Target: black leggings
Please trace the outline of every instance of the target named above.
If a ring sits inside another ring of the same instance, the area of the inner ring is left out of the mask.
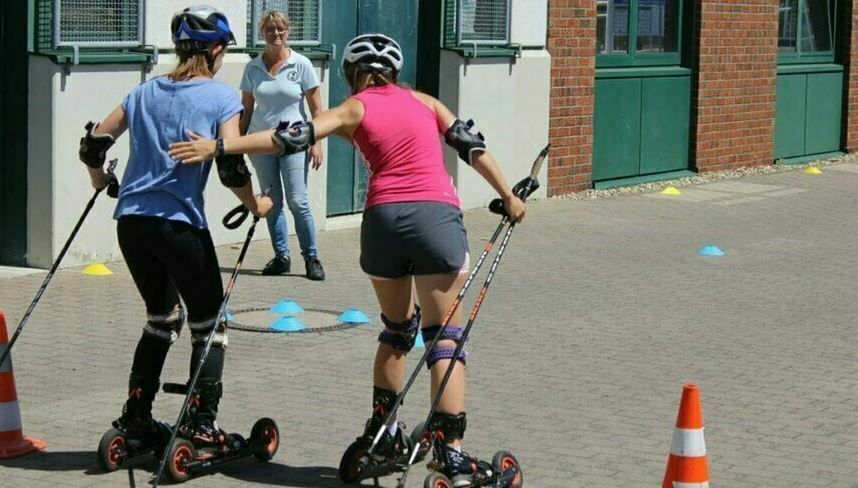
[[[117,229],[119,245],[137,287],[144,301],[149,316],[167,316],[180,305],[180,298],[185,301],[188,322],[203,322],[215,319],[223,298],[223,286],[213,242],[207,229],[198,229],[185,223],[160,218],[143,216],[127,216],[119,218]],[[158,382],[170,343],[144,333],[138,345],[132,368],[132,376],[141,375],[149,381]],[[222,375],[224,347],[212,347],[200,376],[201,381],[219,382]],[[189,370],[192,375],[204,347],[195,341]]]

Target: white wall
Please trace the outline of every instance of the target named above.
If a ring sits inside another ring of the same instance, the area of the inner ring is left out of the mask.
[[[191,5],[203,4],[215,7],[226,15],[235,36],[237,45],[242,47],[246,45],[247,2],[239,0],[211,0],[185,1],[179,2],[175,0],[147,0],[145,11],[145,42],[163,48],[172,48],[170,25],[171,19],[175,13]]]
[[[478,130],[485,136],[488,149],[499,162],[511,185],[529,174],[534,159],[548,142],[550,70],[550,58],[546,50],[523,51],[521,58],[515,59],[500,57],[465,59],[450,51],[442,51],[439,95],[441,100],[463,120],[474,119]],[[452,149],[445,148],[445,163],[453,176],[465,209],[485,206],[497,195],[478,173],[461,161]],[[541,186],[533,198],[544,197],[546,192],[547,161],[542,167],[539,178]]]
[[[547,24],[547,0],[512,0],[511,42],[527,46],[543,46],[546,44]]]
[[[141,65],[82,65],[71,67],[68,74],[47,58],[36,56],[30,57],[28,197],[28,263],[32,266],[48,268],[70,234],[92,193],[84,166],[77,160],[77,151],[84,124],[89,120],[100,120],[119,104],[125,95],[142,81],[169,71],[176,64],[173,55],[161,55],[157,66],[148,74]],[[121,258],[115,235],[115,223],[111,218],[116,201],[101,194],[62,263],[67,266]],[[230,232],[219,223],[222,216],[239,202],[218,180],[216,172],[212,171],[206,191],[206,212],[214,241],[217,245],[244,241],[246,227]],[[311,170],[308,188],[318,231],[324,229],[325,223],[327,164],[317,172]],[[216,79],[237,89],[245,64],[250,58],[245,54],[228,54]],[[121,137],[108,154],[108,159],[119,158],[118,175],[122,176],[128,155],[128,137]],[[316,62],[317,73],[322,81],[322,98],[326,104],[328,78],[325,67]],[[256,233],[257,239],[268,239],[266,225],[258,225]],[[290,217],[290,232],[294,233],[294,225]]]

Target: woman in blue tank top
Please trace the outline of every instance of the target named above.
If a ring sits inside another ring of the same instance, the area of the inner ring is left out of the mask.
[[[215,422],[221,391],[221,379],[227,338],[224,324],[214,324],[224,292],[219,267],[204,211],[203,191],[211,168],[211,161],[188,166],[173,160],[167,152],[169,142],[183,138],[188,130],[214,137],[238,137],[242,105],[232,88],[211,79],[222,65],[224,51],[235,40],[225,16],[211,7],[189,7],[173,17],[171,28],[179,65],[166,76],[153,78],[132,90],[115,110],[96,126],[90,126],[81,142],[80,159],[88,166],[93,188],[105,188],[110,180],[103,167],[107,150],[126,129],[130,134],[130,157],[121,182],[115,214],[120,248],[146,307],[147,319],[133,358],[128,387],[128,398],[113,426],[125,434],[127,446],[141,450],[155,446],[160,430],[150,413],[167,352],[180,333],[186,317],[180,299],[184,300],[193,346],[191,366],[197,365],[210,330],[218,328],[212,347],[202,369],[197,387],[199,402],[194,414],[192,440],[198,447],[217,443],[221,433]],[[254,197],[250,176],[241,158],[218,158],[218,172],[222,181],[254,215],[264,217],[273,204],[268,197]]]

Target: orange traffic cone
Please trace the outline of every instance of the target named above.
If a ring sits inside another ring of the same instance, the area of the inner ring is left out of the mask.
[[[21,418],[12,367],[11,356],[0,366],[0,459],[12,458],[35,451],[43,449],[46,445],[43,441],[23,436]],[[8,339],[5,316],[2,310],[0,310],[0,352],[7,347]]]
[[[685,384],[683,388],[680,406],[666,470],[663,481],[662,488],[709,488],[708,475],[707,454],[704,437],[704,429],[700,399],[698,387],[692,384]]]

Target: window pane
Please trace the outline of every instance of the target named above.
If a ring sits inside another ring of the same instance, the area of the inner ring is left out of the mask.
[[[505,44],[509,42],[508,35],[508,18],[510,7],[509,0],[461,0],[462,14],[460,28],[462,43],[467,44],[473,43],[482,44]]]
[[[780,0],[779,5],[779,28],[778,41],[779,51],[783,53],[792,53],[796,52],[797,23],[798,11],[798,0]]]
[[[95,46],[138,45],[142,40],[139,10],[139,0],[61,0],[60,5],[58,45],[71,45],[75,44]]]
[[[831,42],[831,27],[830,22],[833,5],[831,0],[805,0],[802,14],[802,33],[801,52],[812,52],[829,51],[832,49]]]
[[[629,0],[597,0],[597,54],[620,53],[626,53],[628,49]]]
[[[677,52],[679,0],[639,0],[638,4],[637,39],[637,52]]]

